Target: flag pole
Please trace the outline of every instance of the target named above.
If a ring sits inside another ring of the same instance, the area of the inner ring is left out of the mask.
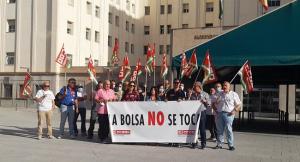
[[[193,86],[195,84],[198,78],[202,68],[202,67],[201,65],[198,71],[197,75],[194,81],[194,82]]]
[[[239,70],[235,75],[230,82],[230,84],[231,84],[238,74],[239,72],[244,66],[248,61],[248,59]]]
[[[146,69],[145,82],[145,90],[144,88],[145,92],[144,101],[146,101],[147,88],[148,74],[147,70]]]

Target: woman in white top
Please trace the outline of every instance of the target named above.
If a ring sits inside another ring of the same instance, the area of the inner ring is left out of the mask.
[[[55,97],[53,93],[50,89],[50,85],[49,82],[45,81],[41,90],[38,91],[34,99],[38,104],[38,111],[37,109],[38,117],[38,131],[37,133],[39,141],[42,137],[42,123],[45,119],[46,117],[46,122],[48,131],[47,135],[49,139],[53,139],[54,137],[52,134],[51,117],[52,119],[52,111],[55,107],[54,101]]]

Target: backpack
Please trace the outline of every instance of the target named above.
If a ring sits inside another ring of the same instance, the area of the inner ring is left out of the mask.
[[[60,108],[61,104],[62,97],[61,99],[62,93],[61,95],[59,91],[55,96],[55,100],[54,98],[55,105],[59,108]],[[64,86],[65,91],[66,89],[66,87]]]

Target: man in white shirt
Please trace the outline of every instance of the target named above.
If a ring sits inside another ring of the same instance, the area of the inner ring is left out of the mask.
[[[38,112],[37,110],[38,116],[38,132],[37,132],[39,141],[42,137],[42,123],[45,119],[46,117],[46,121],[48,132],[47,134],[49,139],[53,139],[54,137],[52,134],[51,117],[52,119],[52,111],[55,107],[54,101],[55,97],[53,93],[50,89],[50,85],[49,82],[45,81],[41,90],[38,91],[34,99],[38,104]]]
[[[217,128],[217,144],[216,149],[218,149],[222,148],[222,144],[224,143],[224,138],[223,133],[224,135],[224,131],[226,128],[226,135],[229,148],[229,150],[233,151],[235,150],[234,145],[234,139],[232,130],[232,126],[235,115],[235,113],[239,111],[241,106],[241,102],[239,98],[237,93],[230,90],[230,83],[226,81],[223,84],[223,91],[222,91],[217,94],[217,98],[215,102],[213,103],[217,114],[216,124]]]

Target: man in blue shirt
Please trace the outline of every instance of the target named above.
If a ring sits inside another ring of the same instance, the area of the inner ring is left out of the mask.
[[[70,136],[73,140],[75,137],[74,129],[74,125],[73,123],[74,119],[75,111],[78,112],[77,90],[76,87],[76,81],[74,78],[70,78],[68,81],[68,85],[61,88],[60,92],[60,97],[59,97],[61,105],[60,108],[61,114],[60,129],[58,139],[60,139],[63,137],[64,133],[64,129],[65,123],[68,117],[69,130]]]

